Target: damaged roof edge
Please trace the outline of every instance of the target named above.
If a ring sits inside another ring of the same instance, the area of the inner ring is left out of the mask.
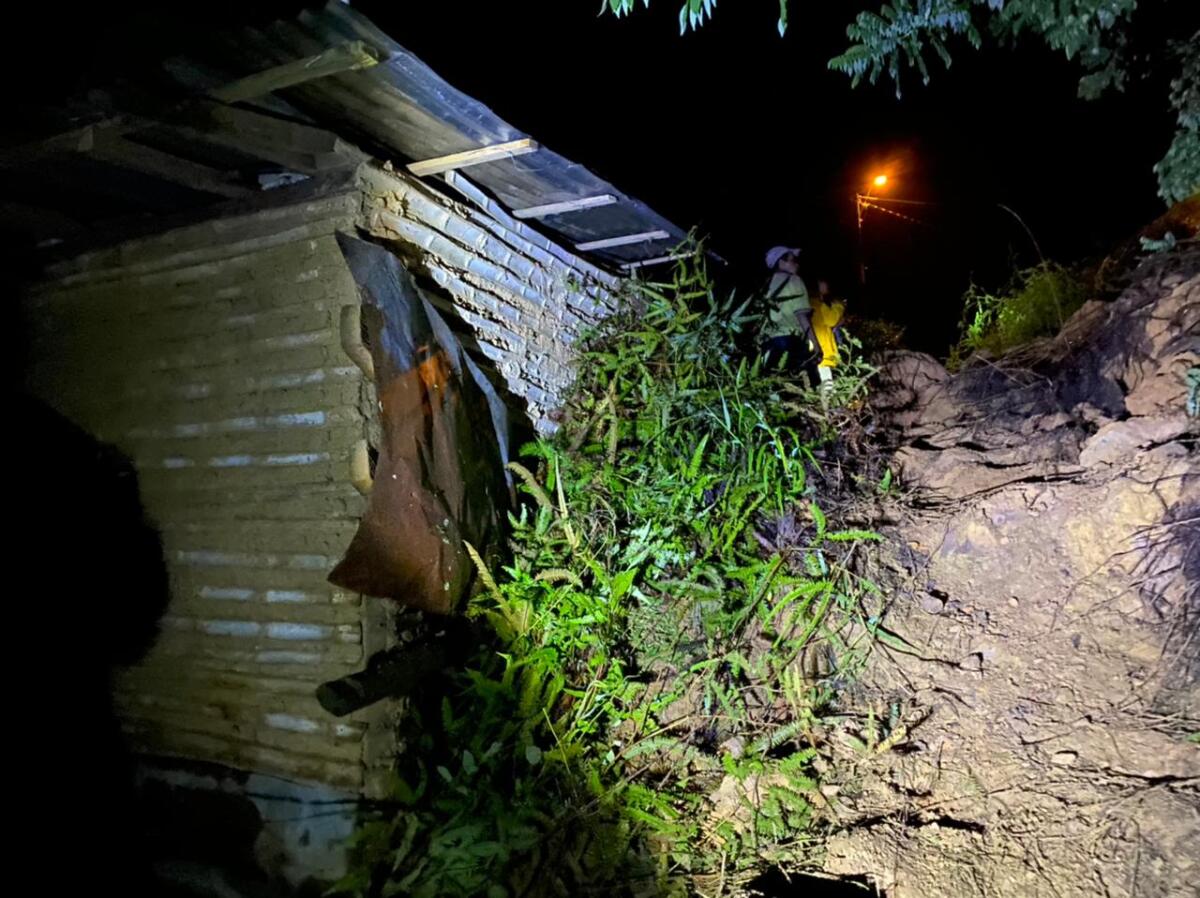
[[[266,65],[286,65],[307,52],[360,40],[381,60],[377,65],[333,74],[280,90],[275,94],[327,129],[344,130],[395,156],[395,162],[424,162],[505,145],[523,144],[522,150],[470,165],[470,181],[507,212],[585,200],[576,208],[535,218],[537,228],[568,249],[624,236],[665,232],[665,236],[588,252],[589,257],[613,270],[632,262],[660,258],[686,239],[687,232],[581,165],[533,142],[533,137],[505,121],[484,104],[461,92],[363,15],[338,0],[331,0],[322,8],[303,11],[293,20],[214,37],[214,44],[195,51],[213,56],[188,60],[198,69],[233,59],[244,66],[228,75],[243,78]],[[187,68],[175,68],[174,76],[190,89],[198,87],[180,77]],[[588,205],[587,199],[611,196],[616,202]],[[248,54],[247,47],[253,46],[260,52]]]

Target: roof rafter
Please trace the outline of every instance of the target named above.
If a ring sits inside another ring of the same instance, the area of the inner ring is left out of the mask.
[[[368,68],[379,63],[379,53],[362,41],[356,40],[343,43],[311,56],[273,67],[222,86],[209,92],[209,96],[224,103],[236,103],[288,88],[331,75]]]
[[[539,149],[539,144],[531,138],[523,138],[515,140],[433,158],[412,163],[407,166],[408,172],[414,176],[421,177],[495,161],[534,152]]]
[[[654,230],[637,233],[610,237],[576,244],[574,248],[578,251],[587,251],[612,248],[646,242],[656,241],[670,238],[670,233],[664,230]]]
[[[615,195],[609,194],[597,195],[564,201],[549,203],[512,210],[510,214],[515,218],[522,219],[543,217],[605,206],[617,203],[618,199]]]

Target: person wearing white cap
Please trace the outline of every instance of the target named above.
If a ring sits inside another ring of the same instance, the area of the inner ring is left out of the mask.
[[[813,336],[811,322],[812,308],[807,287],[799,273],[799,248],[775,246],[767,252],[765,261],[772,274],[766,290],[766,297],[769,308],[762,330],[762,349],[768,367],[777,367],[782,364],[790,371],[810,369],[816,358],[817,344]],[[815,372],[810,372],[812,381],[816,381]]]

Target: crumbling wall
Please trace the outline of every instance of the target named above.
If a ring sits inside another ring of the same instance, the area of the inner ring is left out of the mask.
[[[554,430],[552,415],[573,378],[573,344],[581,333],[615,310],[620,280],[580,259],[507,214],[467,180],[450,172],[446,182],[472,203],[450,201],[417,180],[373,166],[363,166],[358,173],[363,202],[359,218],[360,227],[393,249],[428,289],[427,295],[449,318],[465,324],[471,338],[464,342],[495,364],[510,392],[526,402],[528,417],[540,433]]]
[[[30,384],[43,399],[135,461],[147,514],[161,531],[173,594],[155,647],[146,659],[119,680],[117,698],[131,742],[141,752],[219,761],[240,768],[315,780],[357,791],[363,787],[369,717],[332,721],[312,697],[317,683],[358,669],[371,642],[386,638],[355,595],[333,588],[325,580],[357,526],[365,501],[350,483],[349,452],[365,436],[364,395],[371,389],[339,344],[339,310],[359,299],[333,234],[351,225],[357,199],[350,193],[290,207],[216,221],[76,259],[51,271],[52,281],[29,297],[27,314],[32,332]],[[121,596],[97,596],[94,601],[120,602]]]
[[[368,444],[378,445],[375,387],[347,354],[344,327],[358,328],[358,316],[341,314],[361,301],[335,237],[339,231],[370,235],[398,254],[474,355],[489,361],[540,432],[553,431],[552,411],[571,380],[572,345],[583,330],[613,310],[619,279],[595,268],[508,215],[464,179],[449,176],[447,182],[470,202],[456,202],[412,178],[371,165],[349,181],[305,200],[264,206],[85,255],[54,266],[25,302],[31,332],[29,384],[38,396],[134,461],[148,515],[161,530],[173,593],[156,648],[118,683],[118,701],[134,748],[148,754],[184,757],[378,794],[395,744],[387,710],[374,709],[335,721],[314,700],[316,685],[352,672],[394,639],[387,606],[332,587],[326,579],[358,527],[370,481]]]

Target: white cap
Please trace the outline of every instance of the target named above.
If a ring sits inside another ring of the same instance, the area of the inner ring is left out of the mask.
[[[780,246],[775,246],[768,251],[765,258],[766,266],[770,269],[774,269],[777,264],[782,257],[788,254],[798,254],[801,252],[800,248]]]

